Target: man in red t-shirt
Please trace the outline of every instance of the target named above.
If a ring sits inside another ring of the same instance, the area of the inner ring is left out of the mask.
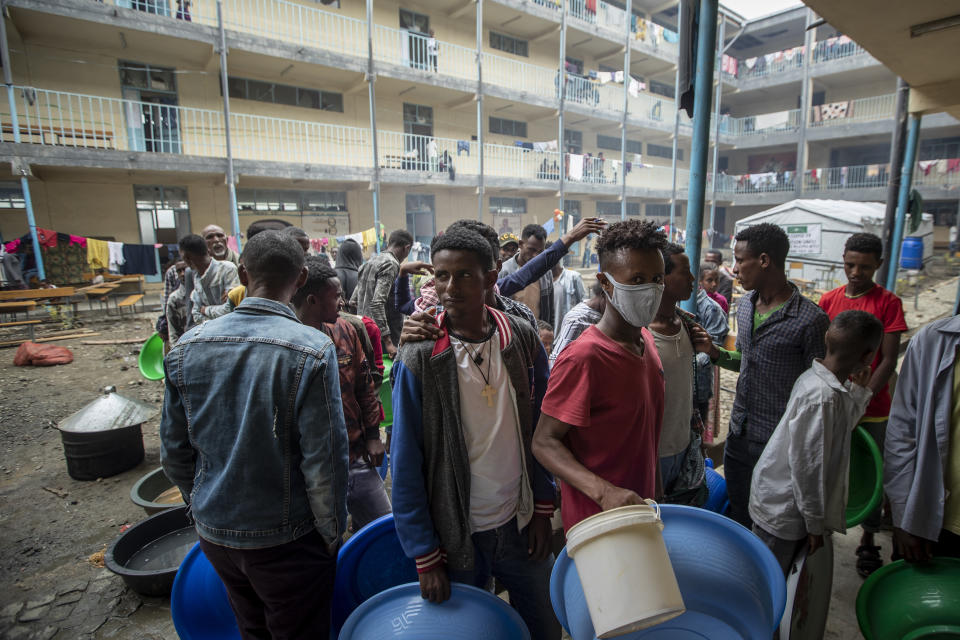
[[[843,258],[848,284],[824,294],[819,303],[831,320],[845,310],[862,310],[876,316],[884,326],[884,340],[872,364],[873,371],[868,385],[874,395],[861,421],[875,439],[882,452],[884,445],[884,436],[891,405],[888,383],[897,363],[901,333],[907,330],[900,298],[873,281],[873,276],[882,263],[882,241],[878,236],[868,233],[856,233],[846,241]],[[881,508],[879,505],[862,524],[864,532],[857,552],[857,571],[864,578],[882,566],[879,545],[875,545],[874,536],[879,530],[881,519]]]
[[[561,481],[561,513],[565,530],[587,517],[612,508],[641,503],[644,498],[658,498],[662,492],[659,481],[658,450],[664,403],[664,381],[661,363],[651,333],[645,328],[657,312],[664,287],[664,262],[660,251],[666,246],[666,237],[649,221],[630,220],[611,225],[597,240],[600,272],[597,277],[609,302],[598,324],[589,328],[562,352],[553,367],[533,442],[533,453],[540,463]]]

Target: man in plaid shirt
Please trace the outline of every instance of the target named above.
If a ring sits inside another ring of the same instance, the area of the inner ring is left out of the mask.
[[[753,469],[783,414],[795,382],[814,360],[825,355],[825,334],[830,319],[816,304],[801,295],[797,287],[786,279],[785,262],[790,246],[786,233],[777,225],[765,223],[746,228],[736,235],[734,273],[749,293],[738,303],[736,352],[714,347],[709,354],[717,365],[740,374],[725,448],[724,467],[730,503],[729,517],[750,528],[752,524],[748,509]]]

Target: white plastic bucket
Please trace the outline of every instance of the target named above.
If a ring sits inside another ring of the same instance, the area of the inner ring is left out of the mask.
[[[573,526],[567,534],[567,552],[575,562],[596,635],[600,639],[611,638],[655,625],[680,615],[686,610],[662,535],[663,524],[660,517],[658,504],[620,507],[594,515]]]

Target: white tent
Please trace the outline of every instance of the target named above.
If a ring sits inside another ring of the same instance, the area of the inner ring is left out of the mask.
[[[781,226],[790,237],[791,247],[787,263],[788,276],[794,279],[798,278],[814,282],[818,288],[828,289],[845,284],[842,257],[845,242],[854,233],[867,232],[882,236],[885,207],[884,203],[810,199],[797,199],[747,217],[736,222],[736,233],[746,227],[761,223],[772,223]],[[923,214],[920,228],[910,236],[922,238],[924,246],[924,263],[933,257],[933,217],[929,214]]]

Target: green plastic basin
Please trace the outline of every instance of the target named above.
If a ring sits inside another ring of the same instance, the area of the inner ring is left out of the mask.
[[[392,425],[392,388],[390,384],[390,373],[394,362],[389,357],[383,356],[384,371],[384,375],[382,384],[379,391],[379,395],[384,411],[384,418],[380,425],[381,429]]]
[[[856,605],[858,623],[866,640],[960,640],[960,559],[946,558],[934,558],[931,562],[923,564],[909,564],[901,560],[885,566],[875,572],[865,581],[858,594]]]
[[[158,333],[154,333],[142,346],[138,357],[138,366],[141,373],[147,380],[162,380],[165,376],[163,364],[164,354],[164,344],[162,339]]]
[[[880,503],[883,493],[882,455],[872,436],[861,426],[857,426],[852,435],[849,471],[848,497],[845,515],[847,529],[861,524]]]

